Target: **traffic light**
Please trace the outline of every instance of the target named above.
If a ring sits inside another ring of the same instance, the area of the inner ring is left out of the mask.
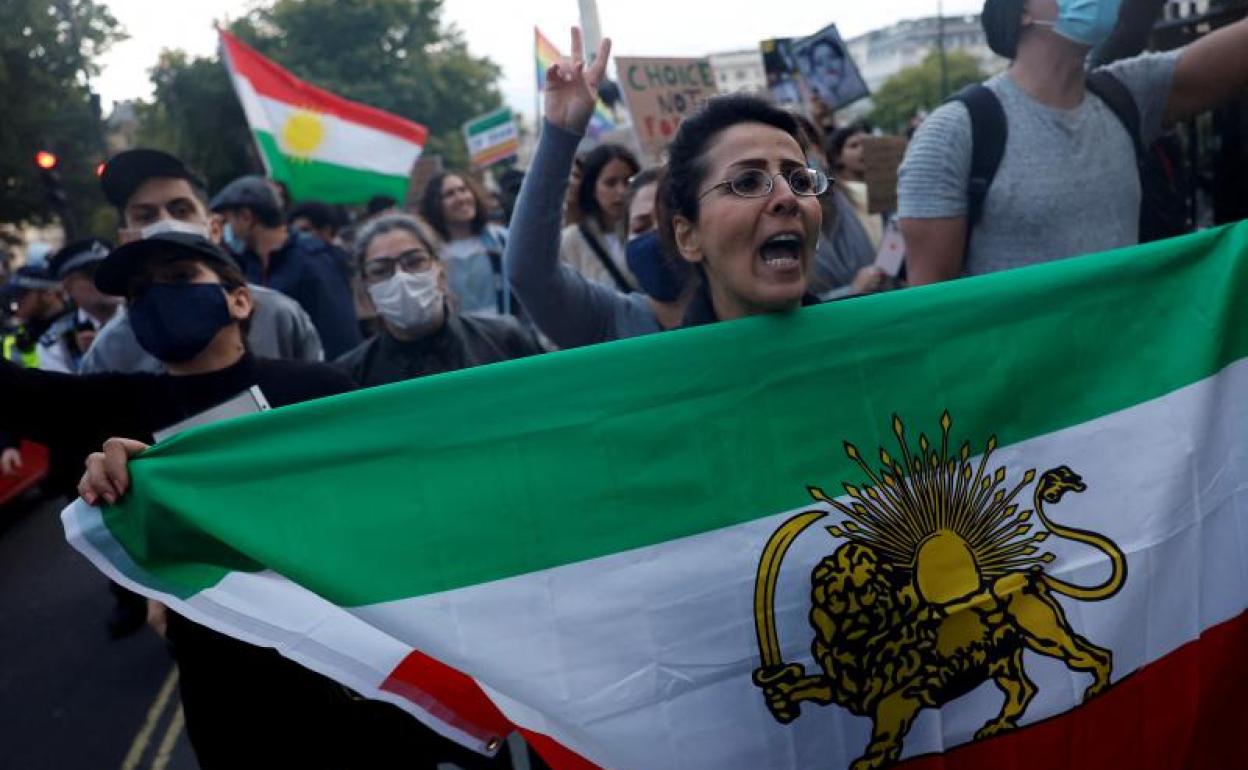
[[[35,153],[34,162],[38,169],[45,188],[48,202],[60,214],[68,204],[68,200],[58,168],[59,164],[59,159],[56,154],[48,150],[40,150]]]
[[[33,159],[45,188],[46,199],[49,206],[59,218],[68,238],[72,239],[76,234],[75,220],[59,170],[60,160],[52,150],[40,149],[34,155]]]

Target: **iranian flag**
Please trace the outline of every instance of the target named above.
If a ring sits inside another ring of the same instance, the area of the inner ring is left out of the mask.
[[[403,201],[407,191],[409,175],[425,144],[428,131],[424,126],[385,111],[351,101],[304,82],[225,31],[219,31],[223,58],[269,176],[287,185],[294,200],[314,199],[334,203],[361,203],[376,195],[387,195]]]
[[[1244,768],[1248,715],[1248,223],[1178,239],[1003,273],[519,360],[336,397],[191,430],[132,461],[133,489],[118,506],[98,510],[76,502],[62,516],[69,540],[112,578],[210,627],[280,652],[371,697],[395,702],[445,734],[487,752],[517,729],[559,770],[967,768]]]

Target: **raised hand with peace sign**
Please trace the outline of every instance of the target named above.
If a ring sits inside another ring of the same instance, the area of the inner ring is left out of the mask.
[[[601,40],[595,60],[587,65],[584,60],[582,34],[579,27],[571,27],[571,58],[565,57],[549,67],[545,75],[545,119],[553,125],[578,134],[584,133],[598,98],[597,90],[604,76],[612,43],[608,37]]]

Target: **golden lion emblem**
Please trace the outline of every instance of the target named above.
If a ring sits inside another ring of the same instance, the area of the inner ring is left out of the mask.
[[[783,725],[797,719],[803,702],[837,705],[874,721],[870,742],[851,770],[879,768],[899,760],[907,732],[922,708],[939,708],[991,679],[1005,695],[1002,710],[975,734],[978,740],[1015,727],[1038,689],[1022,667],[1025,649],[1061,660],[1072,670],[1092,674],[1085,701],[1110,686],[1112,654],[1075,633],[1053,593],[1084,601],[1102,601],[1118,592],[1127,578],[1124,553],[1109,539],[1088,531],[1060,526],[1048,518],[1044,506],[1058,503],[1067,492],[1085,492],[1083,480],[1065,465],[1037,474],[1027,469],[1019,483],[1007,489],[1005,467],[986,471],[997,442],[994,436],[976,463],[971,463],[969,442],[949,455],[950,415],[941,418],[942,435],[939,450],[921,434],[918,453],[908,447],[903,422],[894,415],[892,426],[903,456],[897,460],[881,448],[879,473],[872,471],[853,444],[845,442],[846,455],[866,473],[871,486],[844,485],[850,504],[829,498],[820,488],[809,487],[810,495],[848,518],[827,531],[844,542],[813,569],[810,621],[815,633],[811,651],[822,672],[811,676],[798,664],[786,664],[781,658],[774,616],[775,587],[785,553],[801,532],[828,513],[813,509],[790,518],[771,536],[760,559],[755,588],[755,615],[761,663],[752,676],[773,716]],[[1111,574],[1100,586],[1078,587],[1043,572],[1054,557],[1037,546],[1051,534],[1099,549],[1111,560]],[[1020,510],[1015,498],[1035,480],[1032,509]],[[1032,512],[1047,531],[1033,532]]]

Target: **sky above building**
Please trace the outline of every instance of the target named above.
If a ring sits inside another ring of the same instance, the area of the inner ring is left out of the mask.
[[[765,37],[806,36],[834,22],[846,39],[905,19],[936,15],[938,0],[875,0],[869,3],[756,0],[598,0],[598,10],[603,34],[613,38],[615,54],[630,56],[691,56],[754,47]],[[107,108],[112,102],[152,96],[148,73],[163,49],[182,49],[193,55],[210,56],[217,47],[213,21],[233,19],[245,14],[254,0],[178,0],[168,3],[154,3],[149,0],[105,0],[131,38],[113,48],[102,60],[103,72],[95,83]],[[575,0],[444,0],[443,19],[461,30],[472,53],[490,57],[504,71],[500,86],[505,101],[516,110],[532,114],[536,96],[532,29],[535,25],[566,53],[570,26],[579,22],[579,6]],[[945,14],[977,13],[983,3],[976,0],[945,0]]]

